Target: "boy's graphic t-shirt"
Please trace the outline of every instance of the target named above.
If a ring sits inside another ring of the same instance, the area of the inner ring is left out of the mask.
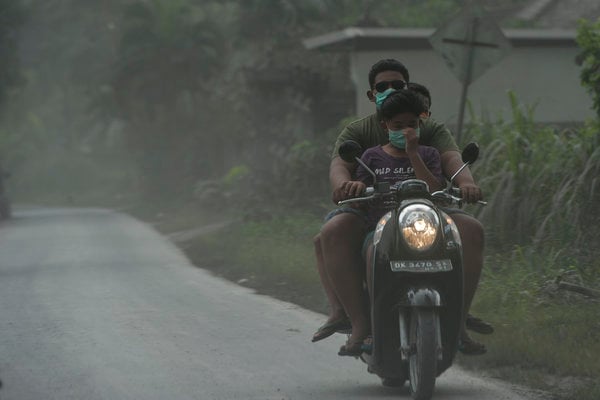
[[[361,159],[376,175],[378,182],[388,182],[392,185],[400,181],[417,178],[408,156],[398,157],[390,155],[384,151],[381,145],[367,149],[363,154]],[[446,182],[442,172],[441,165],[441,161],[439,153],[435,148],[421,145],[418,149],[419,154],[424,163],[431,173],[440,180],[442,185]],[[368,212],[369,229],[374,229],[378,221],[389,209],[379,208],[370,205]],[[363,182],[368,186],[373,185],[373,178],[369,172],[359,165],[356,172],[356,179]]]
[[[351,123],[345,127],[336,140],[332,154],[332,159],[338,156],[339,147],[344,141],[349,140],[355,141],[364,149],[379,145],[384,145],[389,142],[389,135],[387,129],[383,128],[379,114],[375,113]],[[447,151],[460,151],[450,131],[442,124],[437,122],[431,118],[421,119],[420,128],[419,144],[436,148],[441,154]]]

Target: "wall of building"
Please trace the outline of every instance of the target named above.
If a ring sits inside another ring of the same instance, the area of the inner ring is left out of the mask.
[[[575,47],[513,47],[512,52],[495,66],[488,70],[469,87],[468,99],[477,116],[488,115],[493,119],[502,118],[506,120],[511,119],[511,109],[508,93],[509,89],[514,91],[520,103],[535,106],[534,118],[539,123],[580,123],[594,115],[591,96],[582,87],[580,81],[580,67],[574,62],[579,50]],[[404,63],[410,72],[410,80],[424,84],[430,89],[432,96],[432,114],[439,121],[453,126],[457,123],[462,86],[439,55],[429,48],[400,51],[377,51],[353,52],[351,59],[351,75],[357,87],[357,103],[356,108],[358,115],[363,116],[373,112],[374,106],[367,98],[366,93],[369,88],[367,78],[369,69],[373,63],[383,58],[395,58]],[[468,112],[465,116],[465,124],[469,121]]]

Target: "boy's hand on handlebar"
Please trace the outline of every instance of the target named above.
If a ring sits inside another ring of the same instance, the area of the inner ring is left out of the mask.
[[[340,187],[334,190],[332,198],[335,204],[336,203],[343,200],[360,196],[365,190],[366,186],[363,182],[359,181],[344,181]]]
[[[460,186],[461,194],[461,198],[468,203],[474,203],[478,201],[482,200],[483,197],[481,189],[477,185],[473,183],[467,183],[469,184],[464,184]]]

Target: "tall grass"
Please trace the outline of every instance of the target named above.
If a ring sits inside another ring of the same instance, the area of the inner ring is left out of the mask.
[[[484,224],[488,238],[484,274],[472,308],[474,312],[496,325],[496,334],[482,339],[490,350],[484,358],[464,360],[467,364],[497,368],[505,378],[523,379],[522,371],[526,371],[526,382],[551,391],[562,399],[597,399],[600,387],[595,381],[600,375],[600,340],[598,318],[598,303],[577,295],[560,291],[552,283],[558,275],[575,276],[578,284],[594,287],[600,285],[600,249],[596,242],[600,229],[598,177],[600,170],[600,122],[591,121],[580,127],[566,128],[536,125],[534,121],[534,108],[520,104],[511,93],[512,121],[491,121],[472,117],[469,135],[481,145],[481,156],[472,169],[489,203],[487,207],[471,209]],[[562,383],[570,376],[579,377],[568,384]]]
[[[598,302],[592,301],[580,295],[557,290],[553,282],[558,269],[557,262],[559,252],[538,252],[532,245],[490,255],[486,258],[486,266],[473,307],[472,312],[495,325],[494,335],[475,337],[486,344],[488,352],[483,358],[461,358],[461,363],[471,368],[484,369],[502,378],[523,383],[551,392],[556,399],[583,400],[596,400],[600,389],[597,379],[600,375],[600,361],[597,357],[600,352],[600,323],[598,319]]]
[[[514,122],[497,121],[493,122],[475,118],[470,128],[470,136],[480,143],[482,151],[481,159],[472,168],[489,201],[489,206],[475,211],[484,223],[489,234],[489,243],[494,247],[511,247],[516,244],[523,245],[531,244],[540,249],[563,248],[567,242],[578,245],[588,237],[598,221],[597,206],[599,198],[598,185],[600,166],[600,150],[598,146],[599,122],[591,122],[579,129],[560,129],[556,127],[536,125],[533,118],[533,108],[519,104],[514,94],[510,94]]]

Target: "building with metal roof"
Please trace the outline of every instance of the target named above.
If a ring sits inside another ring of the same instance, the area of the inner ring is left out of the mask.
[[[513,90],[519,102],[535,108],[534,117],[537,122],[563,124],[581,123],[586,119],[594,116],[591,97],[580,84],[580,68],[575,60],[579,52],[575,29],[502,29],[512,48],[510,53],[489,68],[469,86],[468,99],[471,108],[477,116],[486,115],[493,119],[510,119],[512,115],[508,92]],[[435,118],[452,126],[456,124],[462,87],[462,83],[451,71],[442,57],[435,51],[430,42],[434,29],[349,27],[345,29],[305,39],[304,44],[309,50],[322,51],[347,52],[350,56],[350,74],[357,93],[356,104],[356,115],[363,116],[374,111],[373,103],[369,102],[366,93],[369,89],[367,78],[371,65],[380,59],[394,58],[405,64],[410,73],[410,80],[426,85],[432,93],[432,111]]]

